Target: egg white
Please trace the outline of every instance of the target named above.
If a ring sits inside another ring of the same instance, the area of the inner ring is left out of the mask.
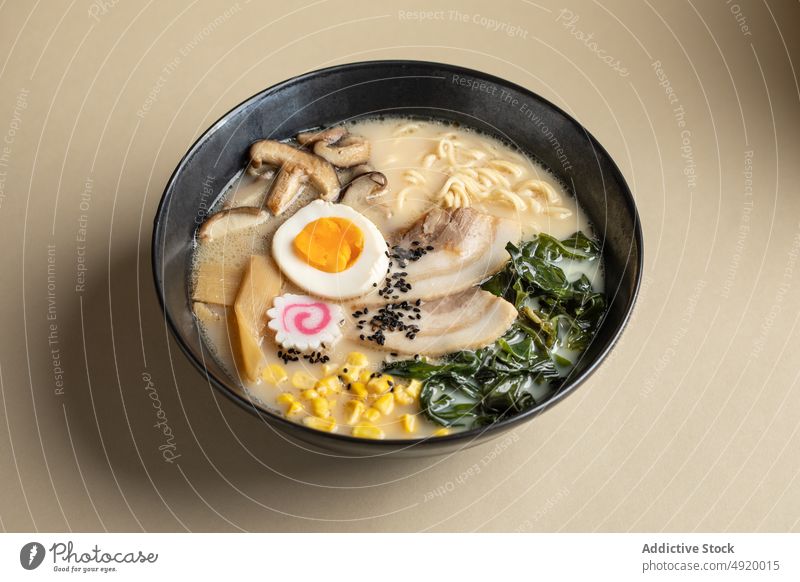
[[[319,200],[315,200],[298,211],[276,230],[272,244],[272,256],[285,276],[298,286],[313,295],[324,298],[343,300],[361,296],[369,292],[382,283],[389,267],[389,259],[387,255],[387,243],[376,225],[364,216],[349,206]],[[349,220],[362,231],[364,238],[363,250],[352,266],[338,273],[329,273],[315,268],[306,263],[296,252],[293,246],[294,239],[307,224],[321,218],[337,217]]]

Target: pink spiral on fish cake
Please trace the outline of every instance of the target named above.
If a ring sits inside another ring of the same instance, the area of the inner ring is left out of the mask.
[[[276,342],[287,349],[316,350],[329,348],[341,338],[342,333],[340,328],[345,318],[343,309],[340,305],[319,300],[313,297],[302,295],[286,294],[275,298],[273,308],[268,311],[269,320],[268,327],[276,332]]]
[[[325,329],[329,324],[332,319],[329,306],[322,302],[316,302],[312,303],[296,303],[286,306],[283,311],[282,318],[282,322],[283,326],[286,331],[296,331],[305,335],[314,335]],[[316,325],[310,326],[306,326],[306,321],[314,316],[313,310],[318,310],[321,315],[320,320]],[[307,310],[291,315],[291,313],[303,308]],[[294,330],[290,326],[288,320],[293,317],[291,321],[294,325]]]

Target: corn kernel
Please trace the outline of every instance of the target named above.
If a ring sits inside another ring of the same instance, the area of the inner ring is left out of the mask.
[[[363,417],[372,422],[377,421],[381,415],[380,411],[375,408],[371,407],[363,412]]]
[[[300,394],[301,398],[308,400],[312,400],[319,397],[320,396],[318,392],[314,389],[312,388],[313,389],[309,389],[305,390]]]
[[[441,436],[445,436],[449,434],[449,429],[445,427],[442,427],[433,432],[433,436],[439,437]]]
[[[348,356],[346,362],[348,365],[356,367],[362,367],[367,366],[369,362],[367,356],[360,352],[351,352]]]
[[[418,381],[420,380],[413,379],[405,389],[407,393],[415,399],[418,398],[422,387],[422,382]]]
[[[394,384],[394,380],[392,376],[383,374],[369,380],[367,384],[367,389],[374,393],[383,393],[389,390]]]
[[[404,430],[408,433],[414,433],[416,426],[416,416],[409,414],[403,414],[400,418]]]
[[[337,376],[331,375],[323,378],[316,383],[315,388],[320,394],[334,393],[342,390],[342,382]]]
[[[322,365],[323,374],[326,376],[333,374],[337,371],[338,367],[338,365],[331,363],[326,363]]]
[[[310,416],[303,418],[303,423],[307,426],[314,429],[323,431],[330,432],[334,431],[336,427],[335,421],[331,418],[325,418],[325,419],[314,416]]]
[[[315,378],[306,372],[302,371],[298,371],[293,374],[291,379],[292,385],[299,389],[308,389],[313,388],[316,383]]]
[[[365,384],[361,382],[353,382],[350,387],[350,391],[358,398],[364,398],[368,395],[368,391]]]
[[[356,400],[349,400],[345,405],[345,409],[348,415],[347,418],[347,423],[351,425],[358,421],[361,416],[365,410],[365,405],[363,402]]]
[[[328,400],[319,396],[311,401],[312,410],[314,415],[321,418],[326,418],[330,416],[330,409]]]
[[[299,402],[295,401],[288,405],[288,407],[285,413],[287,417],[291,416],[303,411],[303,406]]]
[[[372,376],[368,369],[364,369],[360,371],[358,380],[366,385],[372,378]]]
[[[400,389],[396,389],[394,392],[394,398],[398,405],[405,405],[412,404],[415,400],[406,390]]]
[[[385,437],[384,433],[380,428],[364,423],[353,427],[352,431],[352,435],[359,438],[378,439],[382,439]]]
[[[381,413],[385,415],[389,415],[393,411],[394,407],[394,398],[393,394],[389,392],[381,396],[374,402],[373,406],[378,409]]]
[[[339,371],[339,374],[344,381],[348,383],[351,383],[359,380],[362,370],[362,368],[349,365],[345,363]]]
[[[273,385],[279,384],[287,380],[288,376],[284,368],[279,364],[272,364],[265,367],[262,372],[262,379],[267,382]]]
[[[276,399],[278,403],[282,404],[289,405],[295,402],[296,400],[295,396],[291,393],[287,392],[283,392]]]

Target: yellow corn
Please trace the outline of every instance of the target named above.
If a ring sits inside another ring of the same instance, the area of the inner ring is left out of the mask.
[[[278,403],[282,404],[289,405],[296,401],[295,397],[292,393],[284,392],[279,395],[276,399]]]
[[[441,436],[445,436],[449,434],[449,429],[445,427],[442,427],[433,432],[433,436],[439,437]]]
[[[355,382],[359,380],[361,374],[362,368],[346,364],[341,367],[339,371],[339,375],[344,382],[350,383]]]
[[[346,361],[347,365],[355,367],[363,367],[368,365],[368,359],[366,355],[360,352],[351,352],[348,356]]]
[[[416,416],[409,414],[403,414],[400,418],[404,430],[408,433],[414,433],[416,426]]]
[[[350,385],[350,390],[356,397],[362,399],[367,397],[368,392],[365,384],[361,382],[355,382]]]
[[[315,388],[318,392],[323,393],[332,393],[339,392],[342,387],[342,382],[336,375],[330,375],[323,378],[316,383]],[[320,391],[324,389],[324,392]]]
[[[372,378],[370,371],[366,369],[364,369],[360,371],[358,380],[366,385]]]
[[[298,371],[293,374],[291,379],[292,385],[299,389],[308,389],[313,388],[316,383],[315,378],[306,372],[302,371]]]
[[[405,405],[412,404],[415,400],[406,390],[402,389],[396,389],[394,393],[394,398],[398,405]]]
[[[326,418],[330,416],[330,409],[328,400],[319,396],[311,401],[312,410],[314,415],[321,418]]]
[[[407,393],[415,399],[418,398],[422,387],[422,382],[418,381],[420,380],[413,379],[405,389]]]
[[[295,401],[288,405],[288,407],[285,413],[287,417],[298,413],[303,410],[303,406],[299,402]]]
[[[394,380],[392,376],[383,374],[369,380],[367,387],[370,392],[381,394],[388,391],[394,385]]]
[[[331,418],[325,418],[325,419],[313,416],[308,416],[303,419],[303,423],[307,426],[314,429],[322,431],[331,432],[336,429],[336,422]]]
[[[389,415],[393,411],[394,407],[394,397],[392,393],[389,392],[379,397],[374,403],[373,406],[378,409],[381,413],[385,415]]]
[[[345,409],[348,415],[347,418],[347,423],[351,425],[358,421],[361,416],[364,412],[366,407],[364,403],[360,401],[356,400],[349,400],[345,405]]]
[[[318,392],[314,389],[312,388],[313,389],[309,389],[305,390],[300,394],[301,398],[308,400],[312,400],[319,397],[320,396]]]
[[[279,384],[287,380],[288,377],[285,369],[279,364],[272,364],[265,367],[262,372],[262,379],[267,382],[273,385]]]
[[[328,375],[334,374],[338,369],[338,365],[331,363],[326,363],[322,365],[323,374],[327,376]]]
[[[379,427],[364,423],[353,427],[352,431],[352,435],[359,438],[378,439],[383,439],[385,436],[383,431]]]
[[[380,411],[375,408],[371,407],[363,412],[363,417],[372,422],[377,421],[381,415]]]

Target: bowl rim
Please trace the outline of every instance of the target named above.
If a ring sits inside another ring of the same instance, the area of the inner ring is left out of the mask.
[[[465,440],[490,438],[489,433],[501,434],[515,425],[530,420],[557,404],[577,390],[598,368],[616,345],[629,322],[640,292],[644,261],[643,235],[639,215],[632,192],[616,162],[598,140],[577,120],[558,106],[529,89],[491,74],[457,65],[424,60],[380,59],[341,64],[314,70],[294,76],[261,90],[229,109],[196,139],[179,161],[167,182],[155,213],[151,247],[151,266],[159,304],[171,333],[182,351],[198,370],[215,388],[241,407],[268,423],[272,422],[287,430],[308,434],[314,439],[328,439],[345,443],[372,446],[385,449],[425,447]],[[634,268],[634,287],[630,302],[617,329],[613,332],[594,360],[574,378],[543,403],[492,424],[435,437],[430,436],[404,439],[369,439],[336,433],[319,431],[288,419],[279,414],[258,406],[251,400],[240,394],[210,372],[188,347],[165,303],[164,282],[158,266],[163,262],[163,253],[158,244],[165,234],[163,213],[174,192],[173,188],[179,176],[198,149],[221,127],[226,124],[231,115],[270,94],[312,77],[371,67],[404,65],[438,68],[456,74],[467,75],[513,89],[551,109],[575,126],[586,136],[598,156],[604,156],[620,184],[625,204],[633,217],[633,241],[638,251],[638,261],[626,263],[626,268]]]

